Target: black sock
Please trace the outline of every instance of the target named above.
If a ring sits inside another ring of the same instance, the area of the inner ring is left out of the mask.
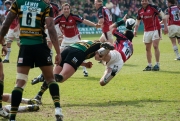
[[[41,87],[40,91],[38,93],[39,97],[40,95],[41,97],[48,88],[48,83],[47,85],[46,81],[44,81],[42,86]]]
[[[54,102],[55,107],[60,107],[60,101],[59,88],[58,84],[56,82],[52,82],[48,84],[50,93]]]
[[[11,103],[11,107],[10,116],[10,120],[15,120],[16,115],[18,110],[18,108],[20,104],[22,99],[23,89],[19,87],[15,87],[13,91],[12,90]]]
[[[0,108],[2,108],[2,98],[4,87],[4,82],[0,80]]]

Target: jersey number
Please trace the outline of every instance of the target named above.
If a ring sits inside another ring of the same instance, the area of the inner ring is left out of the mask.
[[[25,26],[31,27],[35,27],[35,26],[36,12],[23,12],[22,21],[22,25]]]

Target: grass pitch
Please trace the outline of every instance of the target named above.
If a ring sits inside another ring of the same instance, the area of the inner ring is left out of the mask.
[[[61,104],[63,111],[64,117],[64,121],[161,121],[180,121],[180,81],[179,77],[180,71],[180,61],[174,61],[175,55],[172,49],[171,43],[168,37],[164,36],[160,43],[160,50],[161,54],[160,61],[160,71],[156,72],[151,71],[149,72],[143,72],[142,70],[147,66],[147,62],[145,52],[145,47],[142,41],[142,35],[138,35],[138,37],[135,37],[133,41],[134,47],[134,53],[132,57],[126,62],[122,69],[110,83],[103,87],[99,86],[99,80],[102,75],[104,71],[104,66],[100,64],[92,59],[86,61],[92,61],[93,65],[92,69],[88,69],[89,77],[83,77],[82,68],[81,66],[74,75],[64,83],[60,84]],[[54,112],[54,107],[48,91],[46,91],[44,95],[42,100],[43,104],[38,112],[22,113],[18,113],[17,117],[17,121],[55,121]],[[12,47],[12,51],[10,57],[10,64],[4,64],[5,80],[5,86],[4,93],[11,93],[15,83],[16,75],[16,64],[18,51],[18,47],[16,46],[16,42],[13,42]],[[28,83],[23,93],[23,97],[29,98],[33,98],[39,90],[41,83],[37,84],[33,86],[30,83],[32,79],[40,74],[40,70],[37,68],[31,70],[29,76]],[[81,39],[92,40],[100,38],[98,35],[83,35]],[[155,65],[154,50],[152,49],[153,54],[152,59]],[[7,119],[0,118],[0,120],[6,121]],[[4,106],[7,103],[3,103]]]

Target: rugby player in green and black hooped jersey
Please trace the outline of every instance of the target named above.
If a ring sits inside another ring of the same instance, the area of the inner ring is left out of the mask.
[[[18,15],[19,19],[20,29],[20,48],[18,57],[17,62],[17,76],[16,83],[15,87],[12,92],[12,97],[11,108],[12,106],[10,113],[10,121],[15,121],[18,108],[21,101],[21,100],[26,83],[28,79],[28,75],[30,68],[39,67],[41,70],[49,87],[50,93],[54,102],[55,109],[55,113],[56,121],[63,121],[62,116],[63,117],[59,101],[59,87],[57,83],[55,82],[53,72],[53,67],[52,60],[50,54],[50,50],[47,45],[46,42],[46,38],[45,40],[46,35],[44,32],[44,26],[46,22],[46,26],[49,31],[50,39],[51,39],[55,49],[56,53],[55,60],[55,64],[59,65],[61,58],[58,40],[56,31],[54,27],[53,16],[53,12],[48,0],[16,0],[12,5],[10,11],[7,16],[2,26],[2,28],[0,32],[0,43],[4,42],[4,37],[6,34],[8,30],[10,25],[16,16]]]
[[[88,68],[90,68],[92,67],[92,63],[90,62],[84,62],[84,60],[89,59],[95,56],[95,53],[103,46],[104,49],[108,51],[114,49],[114,46],[111,45],[107,43],[102,43],[99,41],[82,40],[73,44],[72,44],[64,49],[61,54],[62,60],[60,64],[55,66],[54,71],[56,81],[61,83],[65,81],[69,78],[75,73],[77,69],[80,65],[84,66]],[[45,81],[44,82],[41,87],[40,91],[38,92],[36,96],[41,97],[47,89],[48,87]],[[38,83],[39,81],[38,82],[34,82],[34,84]],[[59,70],[61,71],[56,71]],[[40,99],[39,101],[41,101]],[[59,69],[56,69],[57,68]]]

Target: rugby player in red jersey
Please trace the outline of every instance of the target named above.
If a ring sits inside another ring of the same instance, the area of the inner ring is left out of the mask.
[[[11,24],[9,28],[8,32],[6,36],[7,49],[7,53],[4,60],[3,59],[3,63],[9,63],[9,58],[11,51],[11,44],[15,38],[16,42],[17,40],[17,44],[19,47],[19,40],[20,42],[19,35],[20,35],[19,26],[18,17],[16,17]],[[6,17],[9,11],[9,9],[11,5],[11,1],[7,0],[4,2],[6,3],[4,3],[7,9],[7,11],[5,13],[5,17]]]
[[[167,20],[168,20],[168,31],[169,31],[168,35],[171,41],[173,48],[175,55],[176,53],[176,59],[174,60],[180,60],[180,55],[178,51],[178,48],[176,44],[176,39],[179,45],[180,43],[180,7],[179,7],[174,3],[177,1],[173,0],[166,0],[166,3],[168,7],[165,12]]]
[[[136,36],[139,25],[141,20],[143,21],[144,25],[144,34],[143,41],[146,47],[146,55],[148,63],[148,66],[142,71],[151,71],[151,70],[155,71],[159,71],[160,67],[159,58],[160,60],[159,42],[161,38],[161,27],[160,22],[158,16],[160,15],[164,24],[164,34],[168,34],[167,23],[165,16],[165,15],[159,7],[151,4],[150,5],[148,0],[141,0],[141,4],[142,6],[138,11],[136,22],[134,30],[134,35]],[[155,52],[155,57],[156,63],[154,67],[152,67],[152,55],[151,50],[152,44]]]
[[[101,25],[102,33],[102,34],[99,40],[102,42],[108,42],[113,43],[113,36],[109,29],[109,26],[112,25],[112,16],[108,8],[104,7],[103,5],[103,1],[101,0],[95,0],[94,2],[96,10],[97,10],[98,24]]]

